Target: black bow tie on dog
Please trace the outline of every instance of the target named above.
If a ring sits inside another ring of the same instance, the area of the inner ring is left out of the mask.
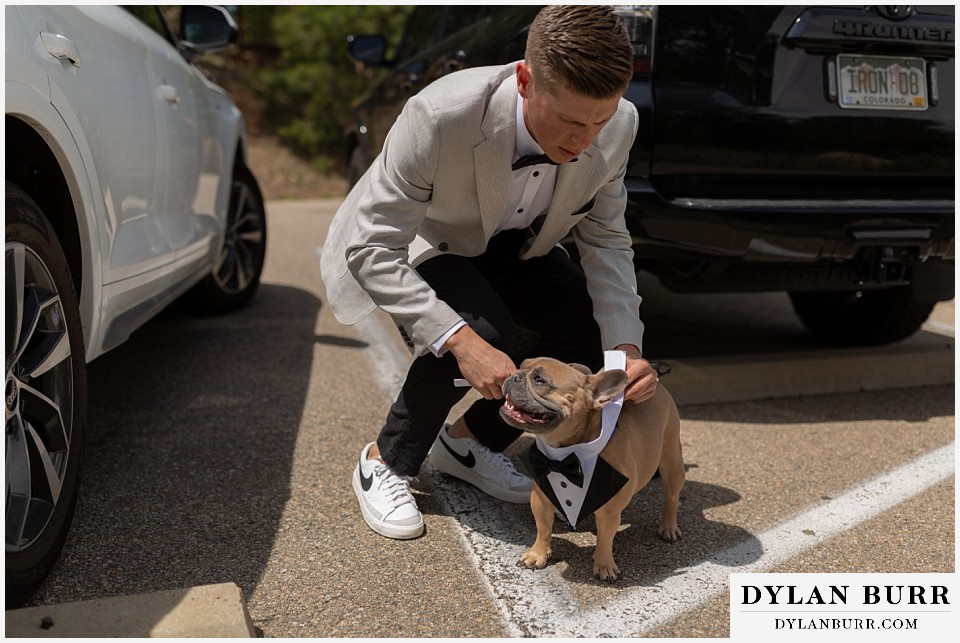
[[[545,479],[550,472],[560,473],[578,487],[582,487],[584,480],[580,461],[573,452],[560,461],[552,460],[545,455],[533,444],[530,449],[529,459],[533,472],[538,479]]]
[[[512,164],[512,170],[515,171],[533,165],[544,164],[559,165],[553,161],[545,154],[539,155],[527,155],[520,158]]]

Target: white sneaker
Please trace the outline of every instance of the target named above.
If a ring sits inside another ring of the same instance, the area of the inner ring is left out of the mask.
[[[434,468],[472,484],[493,497],[512,503],[529,503],[533,482],[527,477],[517,472],[512,462],[504,454],[494,452],[484,445],[475,440],[468,438],[455,439],[449,435],[449,425],[445,423],[428,455],[429,462]]]
[[[375,443],[370,443],[363,449],[353,475],[352,483],[353,489],[359,501],[364,520],[372,530],[386,537],[398,539],[409,539],[419,537],[424,531],[423,519],[409,487],[411,478],[396,474],[380,459],[368,459],[368,452]]]

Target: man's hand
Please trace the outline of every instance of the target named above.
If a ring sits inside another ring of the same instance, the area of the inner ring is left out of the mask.
[[[639,403],[652,397],[656,392],[658,381],[658,374],[642,356],[638,348],[631,344],[621,344],[615,348],[626,352],[626,372],[628,376],[628,385],[624,392],[624,399],[635,403]]]
[[[468,326],[463,326],[447,340],[445,347],[451,351],[457,360],[462,374],[469,384],[486,399],[502,399],[502,383],[517,370],[509,356],[493,347]]]

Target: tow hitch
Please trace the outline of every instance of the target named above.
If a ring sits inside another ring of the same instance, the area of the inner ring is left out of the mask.
[[[912,257],[916,261],[917,251],[909,248],[894,248],[890,246],[875,246],[861,249],[856,261],[861,280],[867,283],[881,284],[887,286],[894,286],[907,283],[907,268],[906,261]]]
[[[917,261],[918,253],[915,248],[884,246],[880,247],[866,247],[859,252],[855,262],[862,285],[870,284],[888,286],[905,285],[909,284],[908,275],[908,264]]]

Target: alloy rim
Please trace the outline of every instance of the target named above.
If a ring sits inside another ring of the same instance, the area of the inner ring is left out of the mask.
[[[50,520],[59,500],[70,454],[72,433],[73,379],[69,333],[61,299],[54,280],[41,258],[24,244],[7,242],[5,254],[6,304],[6,377],[5,382],[6,436],[5,464],[6,470],[6,552],[19,552],[29,547],[43,532]]]
[[[249,186],[242,181],[233,180],[225,240],[213,274],[217,284],[224,291],[230,294],[242,293],[256,278],[258,266],[263,254],[264,237],[258,201],[252,194]]]

